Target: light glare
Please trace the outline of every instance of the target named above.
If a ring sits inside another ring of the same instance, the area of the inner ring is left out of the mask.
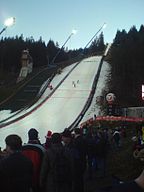
[[[72,32],[72,34],[76,34],[77,32],[77,30],[73,29]]]
[[[102,29],[106,28],[107,24],[105,23],[104,23],[102,28],[104,28]]]
[[[6,19],[4,23],[5,26],[7,27],[12,26],[15,22],[15,18],[13,17],[9,17],[11,18]]]

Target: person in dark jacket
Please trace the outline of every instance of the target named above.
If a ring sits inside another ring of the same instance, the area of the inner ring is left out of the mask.
[[[61,134],[59,133],[53,133],[51,139],[51,146],[45,153],[41,169],[40,179],[40,183],[42,191],[45,192],[71,192],[71,186],[72,188],[71,181],[71,175],[70,170],[67,175],[60,174],[62,173],[64,173],[65,168],[64,166],[66,165],[62,164],[59,164],[61,167],[57,167],[57,164],[61,156],[61,154],[65,153],[65,156],[69,164],[67,165],[70,165],[70,161],[66,154],[64,150],[64,148],[61,142]],[[61,168],[63,167],[62,171],[61,173],[56,172],[57,171],[61,171]],[[57,174],[62,176],[58,178],[55,177],[57,177],[56,173]],[[58,169],[56,171],[56,166]],[[59,159],[56,158],[59,157]],[[63,177],[64,175],[64,178],[61,177]]]
[[[80,128],[75,128],[74,131],[74,135],[73,144],[74,148],[78,151],[79,157],[75,166],[76,166],[77,174],[75,176],[75,191],[82,192],[84,192],[84,175],[86,170],[87,160],[86,161],[87,153],[87,145],[86,141],[83,137],[81,133],[81,132]]]
[[[122,184],[120,183],[111,187],[110,188],[106,190],[107,189],[103,190],[105,189],[101,190],[97,190],[94,192],[143,192],[144,190],[144,169],[141,174],[135,179],[131,181],[122,183]]]
[[[6,149],[7,153],[6,157],[2,158],[2,160],[0,160],[0,180],[1,186],[0,184],[1,190],[3,192],[8,192],[12,191],[17,192],[29,192],[32,184],[32,180],[33,168],[32,162],[21,153],[22,142],[21,138],[17,135],[10,135],[5,138],[6,145]]]

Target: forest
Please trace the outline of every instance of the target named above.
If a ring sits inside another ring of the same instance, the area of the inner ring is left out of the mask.
[[[58,42],[54,42],[51,38],[47,44],[41,38],[37,41],[34,40],[33,37],[27,38],[25,40],[22,34],[20,37],[17,36],[13,38],[5,38],[0,40],[0,71],[3,72],[11,73],[16,74],[20,71],[21,65],[21,56],[22,52],[24,49],[28,49],[30,54],[33,59],[33,66],[34,68],[39,67],[46,66],[49,64],[55,64],[51,63],[58,51],[59,53],[55,60],[55,63],[64,62],[65,61],[70,60],[84,54],[88,55],[96,54],[102,51],[104,51],[105,48],[103,34],[101,33],[99,37],[93,41],[91,45],[87,48],[81,48],[74,50],[70,50],[69,51],[67,47],[59,47],[59,46]]]
[[[142,84],[144,84],[144,28],[143,24],[138,31],[133,25],[127,33],[126,30],[117,30],[116,35],[113,41],[110,49],[106,58],[106,60],[110,63],[111,67],[111,71],[109,79],[109,92],[113,92],[116,96],[118,104],[122,107],[133,106],[144,106],[144,102],[142,99]],[[89,47],[70,50],[66,47],[60,47],[58,42],[54,42],[51,38],[47,44],[43,41],[41,37],[37,42],[32,37],[24,39],[23,35],[12,38],[2,38],[0,41],[0,84],[4,78],[11,76],[11,78],[15,78],[18,76],[21,66],[21,54],[24,49],[28,49],[33,59],[33,68],[39,68],[45,66],[45,68],[49,64],[53,65],[58,63],[67,61],[72,62],[75,57],[77,61],[83,56],[99,55],[103,53],[106,47],[104,40],[104,36],[102,32],[100,35],[93,40]],[[52,63],[53,59],[57,53],[58,52],[60,53],[56,58],[54,63]]]
[[[124,30],[120,31],[118,30],[112,45],[108,56],[108,60],[111,65],[111,72],[109,88],[111,92],[115,93],[118,102],[122,107],[133,106],[144,106],[144,102],[142,99],[142,84],[144,84],[144,26],[142,25],[141,25],[139,30],[137,30],[135,26],[131,27],[131,29],[127,32]]]

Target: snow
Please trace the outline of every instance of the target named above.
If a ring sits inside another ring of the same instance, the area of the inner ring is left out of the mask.
[[[5,144],[4,140],[7,135],[12,134],[16,134],[20,135],[24,143],[28,142],[28,137],[27,133],[30,128],[36,128],[39,132],[40,139],[42,143],[45,142],[45,136],[50,129],[53,132],[61,132],[72,123],[81,112],[90,93],[93,81],[98,69],[99,64],[102,57],[100,56],[94,56],[82,60],[79,64],[75,63],[72,65],[63,69],[62,73],[55,76],[51,83],[54,89],[50,90],[48,87],[42,96],[37,103],[28,109],[24,110],[14,117],[11,118],[11,120],[24,115],[26,116],[17,121],[0,129],[0,147],[4,148]],[[107,79],[107,75],[109,72],[109,65],[107,62],[103,62],[102,68],[99,79],[96,91],[92,103],[87,112],[81,122],[83,122],[90,118],[95,114],[98,115],[100,112],[100,107],[96,103],[96,97],[101,95],[102,92],[105,87]],[[1,116],[1,120],[5,119],[14,114],[9,111],[0,111]],[[47,96],[53,92],[53,94],[49,97]],[[73,81],[76,86],[73,86]]]

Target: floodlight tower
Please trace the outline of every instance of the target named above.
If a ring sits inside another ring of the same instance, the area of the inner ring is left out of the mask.
[[[15,18],[13,17],[9,17],[11,18],[6,19],[4,23],[4,28],[0,31],[0,35],[9,27],[13,25],[14,25],[15,21]]]
[[[70,34],[64,43],[56,54],[52,60],[51,64],[53,64],[55,61],[57,57],[60,53],[63,48],[73,35],[77,33],[77,30],[73,29],[75,30],[72,30],[71,34]]]
[[[94,35],[86,45],[84,48],[85,50],[88,46],[97,35],[100,31],[106,27],[106,23],[104,23]]]

